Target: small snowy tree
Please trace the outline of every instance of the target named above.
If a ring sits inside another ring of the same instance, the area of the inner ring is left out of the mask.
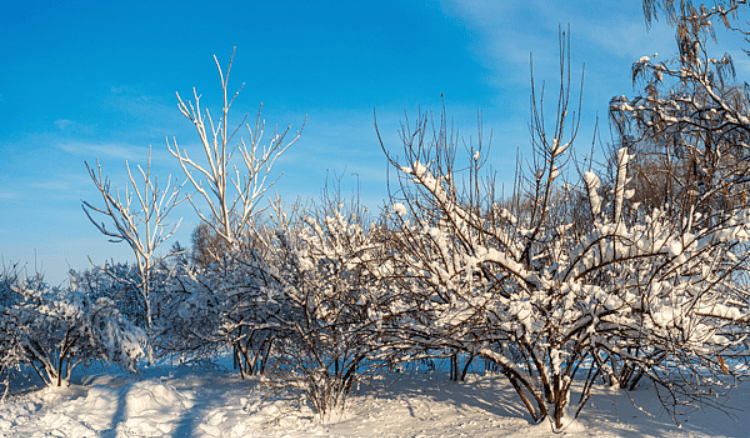
[[[143,304],[145,323],[149,329],[152,325],[152,309],[150,293],[151,279],[154,271],[164,260],[177,254],[173,250],[161,255],[156,252],[158,247],[173,235],[182,220],[176,223],[170,228],[166,219],[171,210],[182,201],[179,196],[181,186],[174,185],[170,191],[171,182],[170,177],[164,190],[159,187],[157,178],[151,178],[151,149],[149,148],[148,164],[145,170],[137,165],[142,181],[136,182],[128,163],[126,165],[130,184],[126,186],[123,198],[116,186],[112,192],[109,179],[103,175],[97,159],[97,172],[86,164],[89,175],[102,196],[104,207],[98,208],[83,200],[82,208],[93,225],[104,235],[110,238],[113,243],[126,242],[133,252],[136,266],[139,274],[136,283],[130,276],[121,277],[108,266],[98,267],[123,283],[130,284],[138,291]],[[99,213],[107,217],[115,228],[108,228],[104,222],[98,222],[92,217],[91,212]]]

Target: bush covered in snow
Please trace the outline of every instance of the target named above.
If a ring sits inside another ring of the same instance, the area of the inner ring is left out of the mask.
[[[3,345],[5,366],[29,365],[46,384],[60,386],[69,380],[72,370],[80,364],[99,360],[111,364],[117,364],[135,372],[138,359],[143,356],[143,347],[146,342],[145,332],[124,318],[111,300],[106,298],[92,299],[89,295],[68,289],[49,288],[38,275],[34,280],[13,285],[13,289],[21,298],[16,305],[3,309],[0,338]]]
[[[530,177],[521,179],[510,199],[497,199],[490,178],[483,181],[482,168],[487,159],[481,143],[467,145],[467,159],[458,165],[456,138],[448,129],[444,114],[438,124],[423,116],[402,131],[404,164],[388,157],[402,175],[401,189],[392,206],[393,242],[389,268],[391,302],[381,318],[392,326],[388,332],[413,350],[448,348],[492,361],[511,382],[528,413],[537,421],[549,417],[558,430],[567,416],[577,416],[589,398],[591,385],[602,376],[612,385],[632,388],[643,375],[655,383],[670,414],[678,414],[680,406],[720,405],[713,396],[728,388],[736,374],[725,362],[744,359],[750,318],[750,295],[746,287],[750,212],[743,202],[716,202],[746,193],[748,180],[747,147],[736,146],[747,137],[747,107],[731,105],[720,91],[719,74],[699,67],[723,63],[694,61],[682,52],[682,70],[672,72],[656,65],[651,69],[671,73],[707,94],[708,105],[678,93],[666,99],[652,95],[638,108],[619,106],[617,111],[629,111],[648,128],[672,123],[684,142],[688,128],[694,143],[678,144],[682,151],[668,150],[674,143],[666,143],[664,156],[675,155],[684,167],[651,162],[668,184],[686,184],[658,203],[634,199],[632,163],[635,137],[624,137],[611,151],[611,166],[603,171],[578,168],[580,179],[565,180],[577,126],[566,140],[564,128],[570,123],[569,81],[564,49],[561,55],[561,81],[557,115],[550,133],[534,98],[532,125],[534,153]],[[704,128],[688,119],[701,104],[724,109],[706,112],[719,118]],[[579,401],[571,401],[571,388],[576,377],[585,380]],[[705,176],[688,181],[681,176],[690,165]],[[705,20],[686,17],[683,25],[705,26]],[[675,109],[684,112],[684,121],[664,114]],[[698,42],[700,28],[685,37],[691,44]],[[637,137],[647,143],[656,135]]]

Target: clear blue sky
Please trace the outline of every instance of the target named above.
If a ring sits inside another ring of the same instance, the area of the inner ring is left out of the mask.
[[[299,128],[306,114],[309,120],[300,140],[276,165],[284,173],[276,189],[287,199],[319,197],[328,171],[346,175],[341,185],[346,196],[353,192],[359,180],[363,201],[376,210],[386,195],[386,164],[373,128],[373,107],[377,110],[380,128],[393,150],[398,150],[397,127],[405,112],[413,119],[419,109],[439,112],[442,92],[449,113],[464,136],[475,135],[477,109],[483,112],[486,133],[493,132],[491,164],[500,172],[499,180],[511,183],[516,151],[529,152],[529,54],[533,52],[537,79],[555,83],[558,73],[558,26],[571,24],[573,72],[586,65],[580,148],[589,148],[597,114],[605,119],[609,99],[616,94],[633,95],[629,65],[643,55],[670,57],[676,52],[672,30],[658,22],[647,32],[639,0],[571,1],[534,0],[512,1],[379,1],[93,2],[5,2],[0,19],[0,191],[0,253],[6,264],[18,261],[42,269],[53,283],[63,282],[67,268],[88,268],[87,255],[95,261],[132,259],[125,244],[110,244],[88,221],[81,209],[81,199],[100,206],[100,199],[83,165],[98,158],[115,185],[125,185],[125,159],[132,164],[145,163],[149,144],[154,146],[154,170],[164,180],[170,174],[182,177],[177,163],[166,151],[165,136],[174,137],[195,156],[199,151],[194,127],[177,111],[175,92],[191,98],[193,86],[203,95],[202,105],[219,110],[219,80],[211,55],[215,55],[225,66],[234,46],[238,47],[230,79],[230,89],[246,84],[233,110],[235,123],[246,113],[254,114],[262,101],[266,123]],[[185,246],[198,219],[188,205],[175,211],[174,219],[185,218],[177,238]],[[735,39],[721,47],[734,55],[741,80],[748,64]]]

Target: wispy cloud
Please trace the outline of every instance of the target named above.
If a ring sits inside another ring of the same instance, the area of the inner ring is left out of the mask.
[[[126,97],[129,99],[143,102],[147,102],[153,100],[152,98],[144,93],[139,89],[126,85],[114,85],[110,87],[110,92],[114,94]]]
[[[57,173],[51,176],[49,180],[43,181],[36,181],[30,184],[31,187],[50,191],[60,193],[75,195],[75,198],[79,198],[76,192],[80,191],[82,187],[88,187],[90,180],[84,171],[79,173]]]
[[[17,199],[18,197],[18,195],[16,193],[0,192],[0,199]]]
[[[68,134],[78,134],[91,135],[96,133],[98,126],[97,124],[86,124],[78,122],[68,119],[58,119],[53,122],[58,131],[64,132]]]
[[[59,119],[61,120],[56,120],[54,123],[57,128],[61,130],[64,130],[73,123],[72,121],[65,119]]]
[[[89,158],[91,157],[98,158],[114,158],[138,162],[143,161],[148,155],[148,147],[138,146],[120,143],[100,143],[96,142],[92,143],[80,142],[65,142],[58,145],[59,148],[68,153]]]
[[[572,57],[582,59],[587,65],[616,60],[634,61],[644,55],[650,55],[655,51],[668,51],[674,44],[672,28],[661,23],[654,23],[648,32],[639,7],[626,4],[614,6],[610,5],[584,6],[584,2],[527,0],[522,2],[465,1],[443,2],[443,9],[446,14],[459,16],[466,22],[468,27],[476,30],[483,41],[472,47],[481,61],[504,82],[528,82],[529,53],[533,53],[536,70],[545,71],[558,63],[557,33],[559,28],[565,29],[570,23],[572,38]],[[580,53],[576,47],[586,47],[587,53]]]

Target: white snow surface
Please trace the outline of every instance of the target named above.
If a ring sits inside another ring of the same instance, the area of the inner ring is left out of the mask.
[[[318,437],[558,437],[747,437],[750,433],[750,383],[744,383],[734,390],[727,401],[732,417],[715,410],[698,410],[683,418],[679,429],[661,409],[654,390],[647,384],[630,393],[633,401],[621,390],[613,390],[603,386],[595,388],[594,395],[581,416],[559,435],[553,433],[548,422],[533,424],[505,378],[499,375],[468,375],[466,382],[450,382],[446,371],[409,371],[403,374],[395,373],[361,384],[349,401],[347,410],[320,420],[306,408],[299,409],[293,399],[269,393],[256,378],[242,380],[232,371],[201,368],[154,367],[143,372],[140,378],[131,375],[100,373],[74,379],[75,383],[65,388],[34,388],[31,383],[14,388],[8,401],[0,404],[0,437]],[[655,416],[650,417],[634,407],[632,403]]]

